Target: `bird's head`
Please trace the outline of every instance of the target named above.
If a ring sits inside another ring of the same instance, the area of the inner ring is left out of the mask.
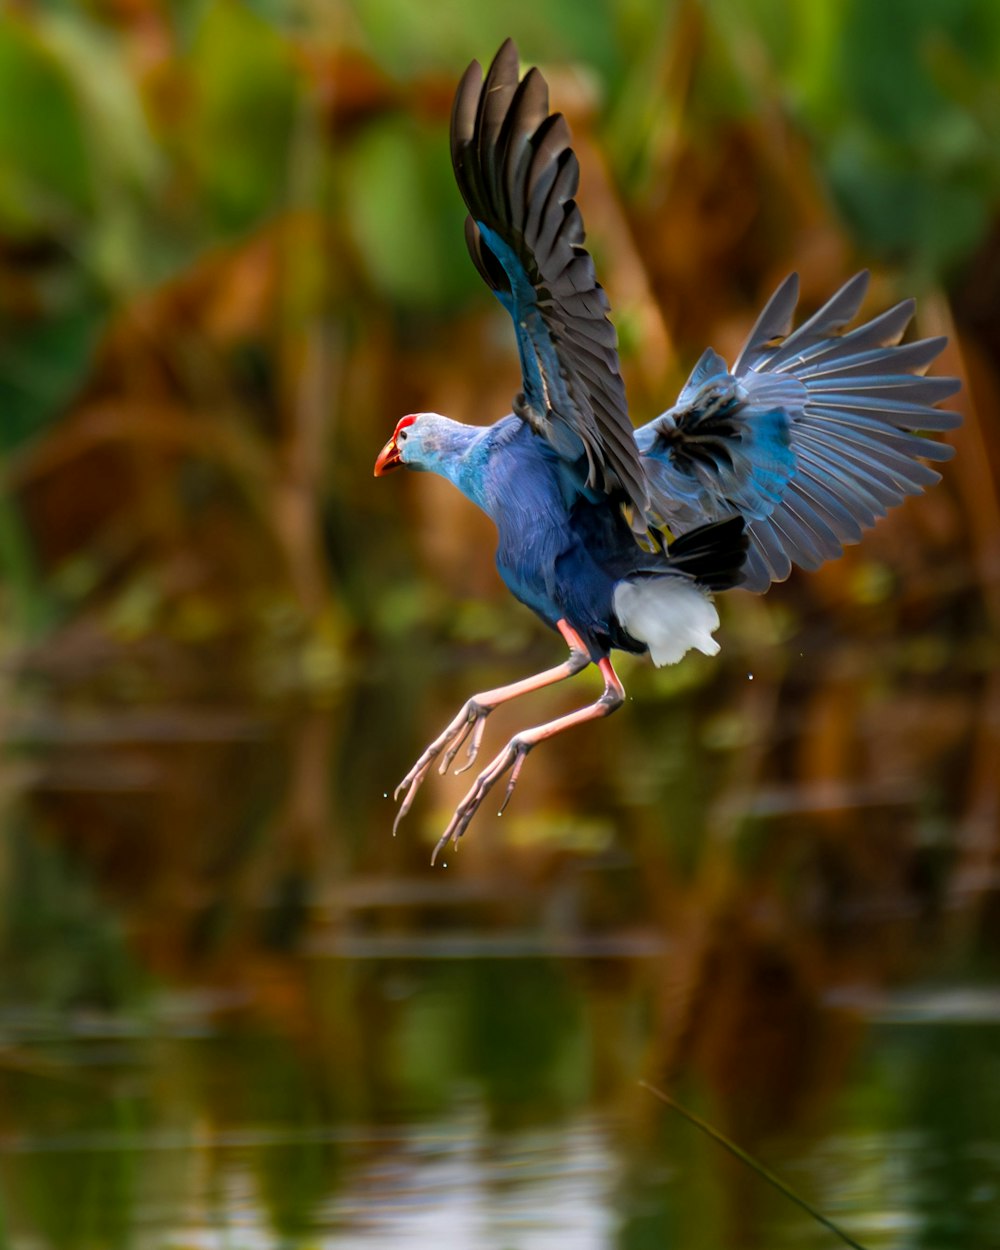
[[[411,436],[411,430],[417,423],[421,414],[411,414],[400,419],[391,437],[381,450],[374,465],[374,475],[378,477],[400,467],[405,463],[404,454]]]
[[[374,475],[378,477],[402,466],[414,469],[428,469],[441,471],[438,461],[458,449],[458,433],[469,428],[435,413],[424,413],[405,415],[398,423],[392,436],[379,453],[374,466]]]

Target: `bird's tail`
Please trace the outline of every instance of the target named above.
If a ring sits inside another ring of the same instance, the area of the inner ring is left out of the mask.
[[[692,648],[713,656],[720,648],[712,636],[720,622],[710,591],[728,589],[739,582],[748,546],[742,517],[733,517],[692,530],[670,544],[658,572],[639,573],[616,584],[613,600],[615,616],[630,636],[646,645],[656,666],[678,662]]]
[[[748,550],[748,540],[742,516],[732,516],[727,519],[698,527],[675,539],[667,548],[667,564],[671,570],[682,574],[707,590],[719,591],[728,589],[740,584],[743,566]]]

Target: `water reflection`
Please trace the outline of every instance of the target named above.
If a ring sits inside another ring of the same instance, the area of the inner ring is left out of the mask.
[[[21,1246],[415,1246],[734,1247],[829,1246],[831,1236],[638,1087],[640,1078],[668,1086],[869,1246],[1000,1247],[1000,1001],[996,964],[998,683],[974,648],[874,638],[855,648],[818,643],[739,649],[725,662],[625,675],[634,700],[621,716],[531,758],[513,808],[500,822],[482,815],[446,871],[429,871],[426,856],[464,780],[437,780],[396,840],[383,794],[470,687],[510,676],[505,662],[345,686],[331,708],[89,708],[28,697],[7,717],[0,1034],[0,1141],[7,1240]],[[556,690],[534,701],[539,720],[569,706],[579,692]]]

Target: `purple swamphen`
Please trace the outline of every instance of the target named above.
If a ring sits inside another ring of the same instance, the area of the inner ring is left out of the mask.
[[[596,703],[515,735],[482,772],[455,811],[434,852],[460,838],[489,791],[509,770],[505,806],[531,747],[567,729],[614,712],[625,697],[609,656],[613,649],[650,654],[656,665],[675,663],[691,648],[714,655],[719,619],[710,593],[739,585],[759,592],[788,576],[794,564],[809,570],[838,555],[892,506],[940,479],[923,461],[947,461],[953,449],[914,432],[952,429],[960,417],[934,406],[959,388],[958,379],[922,376],[946,342],[941,337],[898,345],[915,309],[911,299],[846,333],[866,293],[868,274],[858,274],[793,332],[798,279],[786,278],[765,307],[731,370],[711,348],[703,354],[672,408],[638,429],[630,423],[607,297],[595,276],[576,202],[579,170],[564,117],[549,111],[547,83],[535,67],[520,79],[517,50],[508,39],[485,75],[474,60],[457,89],[451,123],[451,154],[457,183],[467,206],[466,239],[474,264],[514,321],[524,384],[510,414],[488,427],[468,426],[430,412],[405,416],[375,461],[376,477],[400,465],[445,476],[494,521],[498,532],[497,570],[512,593],[564,637],[569,658],[543,673],[473,696],[399,784],[397,826],[436,760],[444,773],[471,734],[464,769],[476,760],[488,715],[497,705],[571,676],[595,662],[605,683]]]

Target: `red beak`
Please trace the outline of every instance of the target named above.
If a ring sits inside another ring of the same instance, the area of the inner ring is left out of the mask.
[[[402,461],[398,447],[396,443],[394,434],[381,450],[374,465],[374,476],[378,477],[402,466]]]

